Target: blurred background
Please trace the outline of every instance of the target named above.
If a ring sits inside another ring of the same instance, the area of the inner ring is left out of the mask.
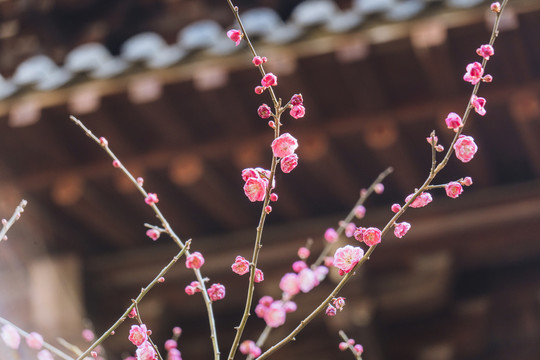
[[[59,335],[84,349],[81,331],[89,327],[100,333],[107,329],[178,250],[165,235],[155,242],[146,237],[144,223],[158,224],[149,207],[101,149],[67,118],[76,115],[98,136],[103,136],[129,170],[145,179],[145,189],[158,194],[160,208],[182,240],[193,239],[192,249],[205,255],[204,275],[227,286],[226,299],[215,303],[221,350],[226,355],[243,309],[247,279],[228,270],[238,254],[250,259],[261,203],[250,203],[243,193],[240,171],[247,167],[270,167],[272,132],[255,111],[262,102],[270,102],[268,94],[256,95],[253,89],[261,80],[244,43],[237,48],[224,34],[236,24],[226,1],[192,0],[0,0],[0,218],[9,218],[22,197],[28,201],[27,209],[0,245],[0,314],[29,331],[39,330],[52,344]],[[467,63],[480,60],[474,50],[488,41],[494,19],[485,0],[244,0],[235,2],[259,54],[270,59],[264,68],[278,75],[277,94],[286,102],[295,93],[303,93],[307,117],[296,120],[285,114],[283,131],[292,133],[299,141],[299,166],[290,174],[277,173],[279,199],[267,221],[260,264],[267,280],[256,286],[256,302],[262,295],[280,296],[278,281],[296,259],[296,250],[312,238],[314,255],[322,249],[324,229],[337,226],[358,199],[360,189],[369,186],[381,171],[392,165],[394,173],[385,180],[385,193],[368,198],[366,218],[354,221],[360,226],[383,226],[391,218],[390,204],[401,203],[427,176],[432,156],[425,138],[436,129],[440,143],[447,146],[453,134],[443,123],[448,112],[464,113],[473,86],[462,80]],[[273,358],[350,359],[352,354],[338,352],[339,328],[365,347],[364,360],[491,360],[540,358],[540,144],[540,3],[535,0],[512,0],[500,23],[500,34],[486,71],[494,76],[493,84],[482,84],[479,94],[487,99],[487,116],[472,115],[464,133],[473,136],[480,149],[471,163],[463,164],[453,156],[436,183],[472,176],[474,183],[457,199],[447,198],[443,191],[433,191],[434,202],[426,208],[409,210],[402,218],[413,226],[402,240],[390,234],[341,295],[347,298],[345,310],[333,318],[321,315]],[[194,275],[180,262],[140,305],[142,317],[159,345],[170,336],[173,325],[185,329],[178,345],[185,359],[209,359],[212,353],[204,305],[199,297],[188,297],[183,291]],[[308,294],[297,296],[298,310],[270,336],[269,345],[288,334],[333,287],[339,276],[331,271],[328,280]],[[121,359],[136,350],[127,339],[129,322],[104,344],[108,359]],[[257,339],[265,324],[254,315],[250,319],[244,339]],[[23,348],[22,359],[35,358],[35,353]],[[342,239],[340,246],[355,240]]]

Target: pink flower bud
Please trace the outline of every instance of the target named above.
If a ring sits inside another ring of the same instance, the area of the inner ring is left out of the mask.
[[[496,13],[500,13],[501,9],[501,4],[499,2],[495,2],[490,5],[491,12],[492,11]]]
[[[302,270],[308,268],[308,265],[304,262],[306,261],[298,260],[300,261],[295,261],[292,265],[292,269],[297,273],[298,273]]]
[[[458,129],[463,126],[462,120],[460,116],[457,114],[453,112],[450,112],[445,120],[446,124],[449,129],[454,129],[454,130]]]
[[[173,335],[177,338],[181,335],[182,331],[181,327],[175,326],[172,330]]]
[[[31,332],[26,338],[26,342],[28,346],[29,347],[33,349],[38,350],[42,348],[43,344],[43,336],[36,332]]]
[[[384,185],[381,183],[379,183],[374,186],[374,192],[377,194],[382,194],[384,191]]]
[[[270,201],[275,202],[278,200],[278,195],[275,193],[271,193],[270,196]]]
[[[93,358],[97,358],[98,355],[96,351],[91,351],[91,355]]]
[[[352,221],[345,226],[344,234],[345,232],[346,237],[350,237],[349,238],[353,236],[355,231],[356,231],[356,226]]]
[[[454,146],[455,153],[457,158],[463,162],[466,163],[473,159],[474,156],[478,149],[477,145],[475,144],[474,139],[470,136],[460,135]]]
[[[481,45],[476,51],[476,53],[480,56],[481,56],[487,60],[489,60],[490,56],[493,56],[494,54],[494,49],[491,45],[487,44],[483,45]]]
[[[292,106],[303,105],[303,98],[301,94],[294,94],[291,98],[290,103]]]
[[[159,200],[157,196],[157,194],[153,193],[148,193],[145,199],[146,204],[151,205],[159,202]]]
[[[268,124],[269,127],[273,129],[275,128],[275,122],[273,121],[269,121]]]
[[[106,138],[104,137],[100,137],[99,140],[99,142],[102,147],[106,147],[108,146],[108,142]]]
[[[187,295],[193,295],[197,292],[198,292],[196,288],[190,285],[189,285],[187,286],[186,286],[184,290]]]
[[[161,278],[158,278],[157,282],[160,283],[161,283],[165,282],[165,278],[163,277],[159,277]]]
[[[189,268],[198,269],[204,264],[205,260],[203,256],[200,252],[196,252],[192,253],[186,257],[186,263],[185,261],[186,268]]]
[[[474,183],[473,182],[471,177],[465,177],[461,182],[462,185],[466,186],[470,186]]]
[[[373,227],[369,227],[363,231],[362,238],[363,241],[366,245],[371,246],[375,245],[381,242],[381,232],[382,231],[377,228]]]
[[[13,325],[7,324],[3,326],[2,326],[0,335],[6,345],[10,348],[16,350],[19,348],[20,342],[20,336],[17,330]]]
[[[258,115],[262,118],[265,119],[269,118],[272,114],[270,107],[266,104],[261,104],[263,105],[260,105],[257,111]]]
[[[241,41],[243,36],[241,32],[242,31],[240,31],[236,29],[232,29],[227,32],[227,37],[228,37],[233,41],[234,41],[236,46],[238,46],[239,45]]]
[[[488,74],[486,75],[482,78],[482,80],[483,82],[490,83],[494,80],[493,79],[492,75]]]
[[[254,90],[256,94],[260,94],[259,95],[263,93],[265,89],[265,87],[260,86],[256,86]]]
[[[261,80],[261,85],[266,88],[270,87],[271,86],[276,86],[277,84],[277,77],[272,73],[266,73]]]
[[[365,217],[366,212],[366,208],[362,205],[359,205],[354,208],[354,214],[356,218],[361,219]]]
[[[264,281],[264,274],[261,269],[256,268],[255,271],[254,281],[255,283],[259,283],[263,281]]]
[[[302,105],[296,105],[292,107],[290,111],[290,115],[294,118],[297,119],[301,118],[305,116],[305,107]]]
[[[144,179],[142,177],[138,177],[136,180],[136,181],[139,186],[143,186],[144,182]]]
[[[286,273],[281,279],[279,285],[280,289],[285,293],[290,296],[298,294],[300,291],[298,276],[296,273]]]
[[[358,344],[354,345],[354,350],[355,350],[357,354],[361,355],[362,354],[364,350],[362,345],[361,344]]]
[[[135,307],[134,306],[128,315],[129,318],[135,318],[137,316],[137,312]],[[90,331],[91,335],[91,340],[86,340],[89,341],[93,341],[94,335],[92,331],[87,329],[86,331]],[[83,338],[85,338],[86,339],[84,331],[83,330]]]
[[[446,195],[452,198],[456,198],[463,192],[463,188],[459,182],[452,181],[454,182],[449,182],[445,187]]]
[[[161,233],[157,230],[152,228],[146,231],[146,235],[150,238],[155,241],[159,238],[160,234]]]
[[[272,207],[269,205],[267,205],[264,210],[265,210],[266,214],[270,214],[272,210]]]
[[[332,228],[328,228],[325,232],[324,236],[325,240],[329,243],[333,243],[337,241],[339,236],[336,230]]]
[[[395,213],[399,212],[401,209],[401,205],[396,203],[391,206],[391,211]]]
[[[310,254],[310,250],[308,248],[304,247],[300,247],[297,253],[299,258],[303,260],[307,259],[308,258]]]
[[[210,288],[207,289],[207,292],[211,300],[214,301],[220,300],[224,298],[225,296],[225,287],[221,284],[217,283],[213,283]]]
[[[325,315],[331,316],[335,316],[336,314],[336,308],[330,304],[329,304],[325,312],[327,314]]]
[[[280,167],[283,173],[289,173],[297,167],[298,163],[298,155],[294,153],[281,159],[280,163]]]
[[[172,349],[177,348],[177,341],[176,341],[173,339],[168,339],[167,341],[166,339],[164,346],[167,351],[171,350]]]
[[[417,197],[415,199],[410,205],[411,208],[418,208],[423,207],[430,203],[432,200],[432,195],[426,192],[424,192]],[[414,194],[411,194],[406,197],[405,202],[407,202],[412,198]]]
[[[289,133],[285,133],[278,137],[279,138],[274,139],[271,145],[272,150],[275,157],[283,158],[293,154],[298,147],[298,143],[296,139],[291,135]]]
[[[338,347],[340,347],[338,348],[342,351],[344,351],[348,349],[348,344],[345,342],[340,342]]]
[[[401,223],[395,223],[394,235],[399,238],[401,238],[408,232],[411,227],[411,225],[407,222],[403,222]]]
[[[120,161],[115,159],[112,163],[113,167],[118,168],[122,167],[121,166],[121,165]]]
[[[264,62],[262,58],[259,56],[254,56],[252,60],[252,63],[256,66],[260,66]]]

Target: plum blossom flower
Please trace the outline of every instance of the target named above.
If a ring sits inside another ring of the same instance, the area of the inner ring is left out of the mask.
[[[478,149],[478,148],[474,141],[473,137],[464,135],[460,135],[454,146],[455,153],[457,158],[463,162],[466,163],[473,159],[474,156]]]
[[[157,196],[157,194],[153,193],[148,193],[145,199],[146,204],[151,205],[159,202],[159,200]]]
[[[130,330],[128,339],[136,346],[138,347],[140,346],[147,341],[148,335],[147,328],[145,324],[141,324],[140,326],[138,325],[132,325],[131,329]]]
[[[454,112],[450,112],[445,120],[447,127],[450,129],[456,130],[463,126],[462,120],[460,116]]]
[[[242,39],[243,35],[240,30],[234,29],[232,29],[227,32],[227,37],[228,37],[233,41],[234,41],[236,46],[238,46],[240,43]]]
[[[491,45],[487,44],[483,44],[485,45],[481,45],[476,51],[476,53],[480,56],[481,56],[487,60],[489,60],[490,56],[493,56],[494,54],[494,49]]]
[[[20,336],[17,330],[13,325],[7,324],[3,326],[2,326],[0,335],[5,343],[8,347],[15,350],[19,348],[20,342]]]
[[[305,107],[302,105],[295,105],[291,107],[290,114],[293,118],[297,119],[301,118],[305,116]]]
[[[280,289],[285,293],[290,296],[297,295],[300,291],[300,286],[298,276],[296,273],[286,273],[281,279],[279,285]]]
[[[431,202],[432,202],[432,197],[430,193],[424,192],[417,197],[415,199],[410,205],[411,208],[420,208],[425,206]],[[409,195],[405,198],[405,202],[407,202],[413,197],[414,193]]]
[[[366,245],[371,246],[375,245],[381,242],[381,234],[382,234],[380,229],[373,227],[369,227],[363,231],[362,238],[362,240]]]
[[[267,58],[265,57],[258,56],[254,56],[252,60],[252,62],[255,66],[259,66],[267,61]]]
[[[337,309],[337,310],[342,311],[345,305],[345,298],[343,297],[337,297],[339,298],[334,298],[332,301],[333,306]]]
[[[152,228],[146,231],[146,235],[150,238],[155,241],[159,238],[160,234],[161,233],[157,230]]]
[[[308,293],[310,291],[316,286],[318,285],[318,281],[314,272],[309,268],[305,268],[298,273],[298,281],[300,290],[304,293]]]
[[[302,105],[303,103],[303,98],[301,94],[295,94],[291,97],[290,104],[293,106]]]
[[[145,341],[136,351],[137,360],[153,360],[157,359],[157,355],[153,346],[147,341]]]
[[[267,309],[264,314],[263,318],[269,327],[276,328],[284,324],[286,318],[286,314],[285,310],[280,301],[274,301]]]
[[[271,86],[276,86],[277,84],[277,77],[272,73],[266,73],[261,80],[261,85],[266,88],[270,87]]]
[[[213,283],[210,288],[207,289],[207,292],[211,300],[214,301],[220,300],[224,298],[226,293],[225,288],[222,284],[218,283]]]
[[[48,350],[44,349],[40,351],[39,351],[37,355],[37,359],[40,360],[54,360],[54,359],[52,355]]]
[[[250,340],[245,340],[240,344],[239,349],[242,354],[246,355],[250,355],[254,358],[258,357],[261,353],[261,349],[256,345],[254,341]]]
[[[248,260],[241,256],[237,256],[234,263],[231,265],[232,271],[239,275],[243,275],[249,272],[249,266],[250,264]]]
[[[293,154],[298,147],[298,142],[293,136],[288,133],[284,133],[273,141],[271,145],[272,150],[275,157],[283,158]]]
[[[36,332],[31,332],[26,338],[26,342],[28,346],[29,347],[33,349],[38,350],[42,348],[43,344],[43,339],[42,335]]]
[[[402,222],[400,223],[395,223],[394,235],[399,238],[401,238],[410,230],[411,226],[411,224],[407,222]]]
[[[257,111],[258,115],[263,119],[265,119],[269,118],[272,114],[271,108],[266,104],[265,103],[261,105],[260,105]]]
[[[254,90],[256,94],[260,94],[259,95],[263,93],[265,89],[265,87],[261,86],[256,86]]]
[[[354,267],[360,260],[364,254],[364,251],[359,247],[354,247],[350,245],[346,245],[345,247],[339,248],[335,251],[333,265],[339,269],[343,273],[347,273],[351,271]]]
[[[462,185],[459,182],[453,181],[449,182],[445,187],[446,195],[452,198],[457,198],[463,191]]]
[[[250,177],[246,182],[243,188],[245,194],[251,202],[259,201],[263,201],[266,195],[268,183],[269,180],[258,177]]]
[[[329,304],[328,305],[325,312],[327,316],[335,316],[337,312],[336,313],[336,309],[333,305]]]
[[[263,281],[264,281],[264,274],[261,269],[256,268],[255,271],[254,278],[254,282],[259,283]]]
[[[325,232],[324,236],[325,240],[329,243],[333,243],[337,241],[339,236],[337,232],[334,228],[328,228]]]
[[[280,164],[280,165],[282,172],[286,173],[290,173],[298,164],[298,158],[297,154],[294,153],[281,159]]]
[[[484,116],[486,113],[485,107],[486,101],[486,99],[482,97],[477,97],[476,95],[472,95],[470,101],[475,110],[479,115]]]
[[[461,182],[462,185],[466,186],[470,186],[474,183],[473,182],[471,177],[465,177]]]
[[[466,71],[468,71],[464,74],[463,79],[468,82],[469,82],[473,85],[475,85],[480,81],[481,81],[484,71],[484,70],[481,64],[477,62],[467,64]]]
[[[199,269],[205,262],[205,260],[203,256],[200,252],[194,252],[192,253],[186,257],[186,268],[188,268]]]

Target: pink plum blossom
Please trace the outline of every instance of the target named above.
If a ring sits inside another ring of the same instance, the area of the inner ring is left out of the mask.
[[[345,298],[343,297],[337,297],[339,298],[334,298],[332,301],[333,306],[337,309],[337,310],[342,311],[345,305]]]
[[[288,313],[293,312],[297,310],[297,304],[293,301],[285,301],[282,305],[286,313]]]
[[[298,158],[297,154],[294,153],[281,159],[280,164],[280,165],[282,172],[286,173],[290,173],[298,164]]]
[[[304,293],[308,293],[310,291],[316,286],[318,285],[318,281],[313,271],[309,268],[305,268],[298,273],[298,281],[300,290]]]
[[[43,344],[43,339],[42,335],[36,332],[31,332],[26,338],[26,342],[28,346],[29,347],[33,349],[38,350],[42,348]]]
[[[139,325],[132,325],[130,330],[128,339],[136,346],[138,347],[140,346],[147,341],[148,335],[147,326],[144,324]]]
[[[159,200],[156,194],[154,193],[148,193],[145,199],[146,204],[151,205],[159,202]]]
[[[277,77],[272,73],[266,73],[261,80],[261,85],[266,88],[272,86],[276,86],[277,84]]]
[[[359,227],[354,231],[353,235],[356,240],[360,242],[364,241],[363,240],[363,233],[365,229],[366,228],[360,227]]]
[[[337,241],[339,237],[339,236],[337,232],[334,228],[328,228],[325,232],[324,236],[325,240],[329,243],[333,243]]]
[[[37,359],[40,360],[54,360],[53,356],[48,350],[44,349],[37,353]]]
[[[236,46],[238,46],[239,45],[241,41],[243,36],[240,30],[234,29],[232,29],[227,32],[227,37],[228,37],[233,41],[234,41]]]
[[[463,126],[462,120],[460,116],[454,112],[450,112],[445,120],[447,127],[450,129],[456,130]]]
[[[20,342],[20,336],[17,330],[13,325],[7,324],[3,326],[2,326],[0,335],[3,340],[8,347],[15,350],[19,348]]]
[[[285,133],[280,136],[273,141],[271,145],[272,150],[275,157],[283,158],[293,154],[298,147],[298,143],[296,139],[291,135],[289,133]]]
[[[152,228],[146,231],[146,235],[150,238],[155,241],[159,238],[160,234],[161,233],[157,230]]]
[[[369,246],[373,246],[381,242],[381,230],[377,228],[373,227],[369,227],[363,231],[362,237],[362,241],[367,245]]]
[[[336,314],[336,309],[333,305],[329,304],[328,305],[325,312],[327,316],[335,316]]]
[[[263,201],[266,195],[268,183],[268,180],[257,177],[250,177],[246,182],[243,188],[245,194],[251,202],[259,201]]]
[[[264,281],[264,274],[261,269],[256,268],[255,271],[254,277],[254,281],[255,283],[259,283],[263,281]]]
[[[401,209],[401,205],[396,203],[391,206],[391,211],[395,213],[399,212]]]
[[[361,344],[357,344],[355,345],[354,346],[354,350],[355,350],[357,354],[361,355],[364,351],[363,346]]]
[[[481,64],[477,62],[476,62],[467,65],[466,70],[467,71],[462,78],[466,81],[471,83],[472,85],[476,85],[482,78],[484,71],[484,70]]]
[[[297,295],[300,291],[300,286],[298,276],[296,273],[286,273],[281,279],[279,285],[280,289],[285,293],[290,296]]]
[[[304,262],[306,261],[298,260],[300,261],[295,261],[292,265],[293,270],[297,273],[298,273],[304,269],[308,268],[308,265]]]
[[[263,93],[265,89],[265,87],[261,86],[256,86],[254,90],[256,94],[260,94],[259,95]]]
[[[186,268],[188,268],[199,269],[205,262],[205,260],[203,256],[200,252],[193,252],[186,257],[186,263],[185,261]]]
[[[346,245],[345,247],[338,248],[334,254],[334,258],[333,265],[338,268],[341,272],[346,273],[350,272],[354,267],[360,260],[364,254],[364,251],[359,247],[354,247],[350,245]]]
[[[264,314],[264,319],[268,327],[276,328],[283,325],[286,319],[286,314],[285,310],[280,301],[274,301],[268,308]]]
[[[155,360],[157,359],[157,355],[153,346],[147,341],[145,341],[136,351],[137,360]]]
[[[290,114],[293,118],[297,119],[301,118],[305,116],[305,107],[302,105],[295,105],[291,107]]]
[[[239,275],[243,275],[249,272],[249,268],[250,264],[248,260],[241,256],[237,256],[234,263],[233,263],[231,267],[233,272],[234,272]]]
[[[351,222],[345,226],[344,234],[345,232],[346,237],[352,237],[354,234],[355,229],[356,231],[356,227],[355,223]]]
[[[394,231],[394,235],[399,238],[401,238],[409,231],[411,227],[410,223],[406,222],[402,222],[400,223],[396,223],[395,226]]]
[[[415,199],[410,205],[411,208],[420,208],[425,206],[431,202],[432,202],[432,197],[430,193],[424,192],[417,197]],[[413,197],[414,193],[409,195],[405,198],[405,202],[407,202]]]
[[[252,62],[255,66],[259,66],[267,61],[267,59],[266,57],[254,56],[252,60]]]
[[[290,103],[292,106],[301,105],[303,104],[303,98],[301,94],[294,94],[291,98]]]
[[[496,13],[500,13],[501,9],[501,4],[499,2],[495,2],[490,5],[491,12],[492,11]]]
[[[478,149],[477,145],[475,144],[474,139],[470,136],[460,135],[456,142],[454,146],[455,153],[457,158],[463,162],[466,163],[473,159],[474,156]]]
[[[462,185],[466,186],[470,186],[474,183],[473,182],[471,177],[465,177],[461,182]]]
[[[486,101],[486,99],[482,97],[477,97],[476,95],[472,95],[470,101],[475,110],[479,115],[484,116],[486,113],[485,107]]]
[[[217,283],[213,283],[210,288],[207,289],[207,292],[211,300],[214,301],[220,300],[224,298],[226,293],[225,288],[222,284]]]
[[[452,198],[457,198],[463,191],[462,185],[458,182],[454,181],[453,182],[449,182],[445,187],[446,195]]]
[[[483,45],[481,45],[476,51],[477,54],[487,60],[489,60],[490,56],[493,56],[494,54],[494,49],[491,45],[487,44]]]
[[[310,250],[306,247],[300,247],[297,252],[298,257],[301,259],[307,259],[310,255]]]
[[[266,104],[261,104],[263,105],[260,105],[257,111],[258,115],[263,119],[265,119],[269,118],[272,114],[271,108]]]

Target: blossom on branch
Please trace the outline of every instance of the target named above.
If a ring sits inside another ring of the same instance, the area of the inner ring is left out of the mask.
[[[298,147],[298,143],[296,139],[291,135],[289,133],[285,133],[280,136],[273,141],[271,145],[274,157],[283,158],[293,154]]]
[[[339,269],[341,275],[345,273],[349,273],[360,260],[364,256],[364,251],[359,247],[354,247],[350,245],[346,245],[345,247],[339,248],[335,251],[333,265]]]
[[[475,144],[474,139],[470,136],[460,135],[456,142],[454,146],[455,153],[457,158],[463,162],[466,163],[473,159],[474,156],[478,149],[477,145]]]
[[[463,77],[464,80],[471,83],[472,85],[476,85],[482,78],[484,71],[484,70],[481,64],[477,62],[475,62],[467,65],[466,70],[466,72]]]
[[[227,32],[227,37],[228,37],[233,41],[234,41],[236,46],[238,46],[240,43],[242,39],[243,35],[240,30],[234,29],[232,29]]]
[[[462,185],[458,182],[454,181],[453,182],[449,182],[445,187],[446,195],[452,198],[457,198],[463,191]]]

